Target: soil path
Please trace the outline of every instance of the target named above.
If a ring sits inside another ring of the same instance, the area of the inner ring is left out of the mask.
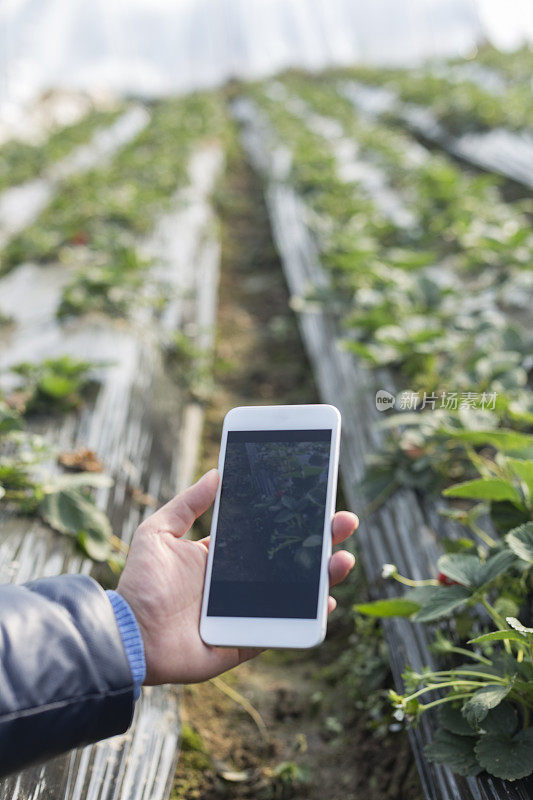
[[[340,591],[340,607],[332,619],[326,645],[314,651],[301,653],[267,653],[213,682],[184,688],[182,709],[184,726],[182,749],[172,795],[173,800],[225,798],[308,798],[312,800],[422,800],[421,790],[405,734],[372,736],[368,712],[359,712],[328,670],[345,649],[354,627],[348,608],[355,599],[354,583]],[[208,469],[217,463],[222,418],[228,409],[239,404],[317,402],[311,370],[301,343],[278,256],[274,249],[259,183],[236,143],[230,153],[226,180],[219,192],[219,212],[222,222],[222,260],[213,394],[207,412],[201,468]],[[207,516],[199,521],[197,535],[207,535],[210,520]]]

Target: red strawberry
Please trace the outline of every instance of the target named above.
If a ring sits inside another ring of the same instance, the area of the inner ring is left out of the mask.
[[[71,243],[74,245],[79,246],[88,245],[90,238],[88,233],[84,231],[76,231],[71,238]]]
[[[441,585],[447,586],[458,585],[463,585],[458,582],[449,578],[448,576],[441,572],[439,572],[437,578],[437,579]]]

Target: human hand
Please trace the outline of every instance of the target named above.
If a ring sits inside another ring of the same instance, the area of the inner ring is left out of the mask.
[[[126,563],[117,588],[133,610],[144,641],[147,671],[145,684],[200,682],[223,672],[256,655],[260,651],[249,648],[220,648],[206,645],[199,636],[199,624],[209,541],[209,537],[196,541],[183,538],[197,517],[206,511],[214,501],[219,481],[218,471],[214,469],[205,474],[201,479],[145,520],[135,532]],[[332,556],[329,567],[330,587],[344,580],[354,565],[355,557],[347,551],[337,551]],[[333,545],[347,539],[359,525],[356,515],[342,510],[334,515],[332,526]],[[327,601],[329,614],[336,606],[336,601],[330,596]]]

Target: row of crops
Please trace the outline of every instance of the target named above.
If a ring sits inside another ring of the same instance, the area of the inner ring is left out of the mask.
[[[218,252],[210,203],[221,169],[231,113],[243,121],[245,137],[252,131],[266,154],[261,164],[278,248],[287,263],[295,252],[314,265],[316,280],[301,280],[293,301],[308,339],[313,319],[323,318],[331,401],[346,393],[346,452],[365,444],[366,476],[359,495],[359,471],[345,461],[345,483],[365,507],[355,509],[374,526],[375,515],[399,499],[423,510],[403,527],[414,562],[392,563],[390,539],[369,548],[365,563],[377,565],[389,583],[374,582],[373,590],[386,596],[358,606],[355,613],[393,621],[414,626],[425,662],[412,666],[401,647],[390,655],[405,667],[403,683],[390,695],[397,721],[422,728],[427,757],[438,766],[425,777],[433,798],[445,798],[458,791],[447,768],[466,778],[471,797],[496,798],[501,789],[482,795],[474,778],[482,772],[511,782],[533,773],[533,635],[531,602],[533,551],[533,403],[530,395],[532,276],[531,200],[523,186],[475,170],[416,138],[406,107],[425,108],[452,138],[471,133],[488,136],[501,128],[527,138],[533,122],[530,50],[504,56],[486,47],[475,61],[409,71],[366,69],[336,71],[312,78],[297,72],[231,92],[239,101],[228,106],[223,91],[149,103],[142,127],[103,162],[54,181],[50,202],[1,248],[0,263],[0,512],[9,523],[0,562],[6,580],[58,572],[56,534],[69,543],[58,569],[93,570],[95,562],[119,572],[134,528],[146,512],[191,477],[199,433],[198,410],[208,395]],[[95,110],[38,146],[12,141],[0,147],[0,191],[42,175],[128,111],[126,103],[109,110]],[[163,796],[176,745],[176,730],[171,737],[154,735],[153,751],[139,749],[130,770],[144,763],[149,796]],[[361,414],[350,388],[361,380],[367,401],[376,388],[391,390],[397,411],[380,415],[385,437],[375,433],[377,419]],[[167,696],[145,696],[137,724],[141,732],[155,709],[163,715]],[[277,198],[289,196],[299,230],[275,221]],[[88,781],[100,758],[120,765],[118,752],[96,747],[85,767]],[[396,98],[377,108],[368,103],[368,87]],[[352,384],[336,368],[342,363],[352,374]],[[161,778],[155,785],[154,760],[159,759]]]
[[[499,178],[467,169],[440,152],[422,147],[405,128],[358,112],[352,71],[313,79],[297,73],[256,87],[248,95],[253,105],[240,115],[254,121],[268,147],[278,149],[278,173],[273,159],[269,179],[288,183],[304,203],[307,225],[327,279],[326,286],[311,288],[296,306],[311,313],[317,304],[340,322],[340,345],[377,372],[397,388],[397,408],[405,413],[386,415],[388,436],[381,452],[370,453],[366,484],[369,511],[383,504],[400,487],[413,489],[423,497],[443,495],[439,511],[455,524],[431,575],[401,575],[395,564],[384,564],[382,576],[408,586],[406,594],[358,606],[360,614],[411,619],[414,625],[438,623],[440,632],[431,634],[437,665],[430,653],[423,669],[405,669],[403,693],[391,693],[397,716],[415,725],[425,711],[439,707],[439,727],[426,751],[427,757],[469,777],[484,772],[511,781],[532,773],[533,631],[531,624],[531,566],[533,562],[533,465],[532,408],[528,385],[531,364],[532,238],[530,200],[505,200]],[[369,81],[393,86],[407,99],[431,106],[452,127],[449,114],[460,112],[473,124],[486,128],[508,122],[521,129],[530,124],[525,104],[518,103],[524,116],[482,116],[481,90],[463,94],[466,82],[419,74],[364,71]],[[484,92],[484,103],[493,110],[495,99]],[[407,86],[420,85],[420,93],[407,95]],[[415,542],[423,531],[410,531]],[[460,107],[455,92],[465,100]]]
[[[66,571],[90,572],[105,585],[113,585],[124,561],[133,532],[145,515],[193,479],[200,432],[201,406],[213,332],[219,251],[210,200],[223,164],[226,118],[223,105],[215,95],[205,94],[147,104],[137,134],[121,139],[96,166],[69,171],[51,184],[52,199],[29,225],[5,243],[1,256],[0,321],[0,574],[4,581],[22,581]],[[129,797],[133,785],[155,799],[167,796],[177,757],[179,721],[177,696],[167,688],[147,689],[136,705],[135,722],[128,735],[73,753],[40,769],[1,783],[0,797],[42,796],[53,785],[55,797],[72,797],[72,791],[105,797]],[[130,113],[125,105],[113,112],[93,112],[71,128],[55,132],[47,143],[34,146],[34,155],[44,171],[70,157],[78,147],[90,147],[96,133],[113,132],[117,114]],[[29,145],[6,144],[8,154]],[[13,180],[30,176],[15,168]]]

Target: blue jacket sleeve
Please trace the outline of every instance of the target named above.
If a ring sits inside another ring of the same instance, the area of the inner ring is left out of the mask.
[[[82,575],[64,575],[41,579],[20,586],[10,585],[0,586],[0,778],[34,763],[46,760],[70,749],[124,732],[130,726],[134,704],[134,690],[132,674],[113,608],[105,592],[92,578]]]
[[[134,689],[134,700],[138,699],[141,693],[141,687],[146,676],[146,667],[144,645],[141,633],[133,611],[121,594],[113,590],[108,590],[106,593],[112,605],[132,674]]]

